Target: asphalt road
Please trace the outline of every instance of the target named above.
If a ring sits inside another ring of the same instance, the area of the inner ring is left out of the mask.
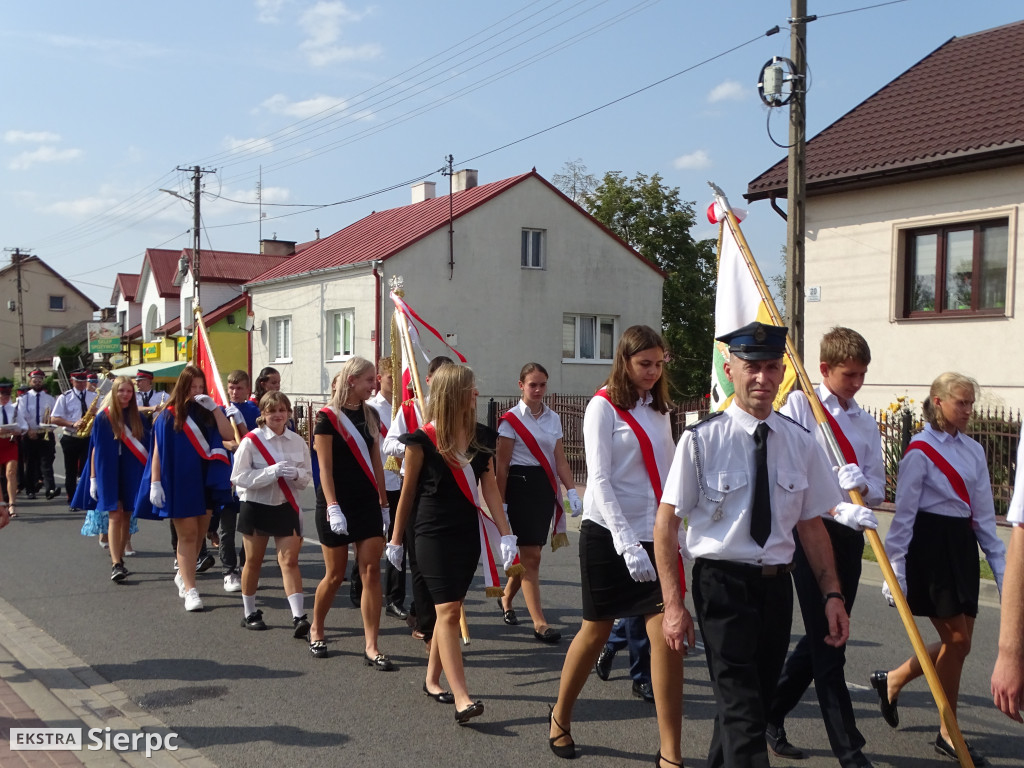
[[[265,565],[258,601],[271,631],[254,633],[240,628],[241,597],[223,592],[219,566],[199,578],[206,611],[188,615],[175,591],[167,525],[144,521],[133,540],[139,555],[127,562],[133,573],[121,586],[109,582],[110,560],[94,539],[78,535],[83,515],[44,499],[19,502],[19,518],[0,534],[0,595],[216,764],[223,766],[398,766],[563,765],[547,748],[547,705],[554,700],[565,647],[580,620],[576,546],[545,554],[542,570],[547,616],[564,634],[562,646],[550,647],[535,641],[529,626],[505,627],[494,600],[485,598],[478,579],[465,604],[473,642],[463,650],[472,695],[485,701],[485,715],[463,728],[453,722],[454,707],[438,704],[423,696],[424,652],[403,623],[383,616],[380,646],[400,667],[384,674],[362,664],[362,626],[344,585],[328,618],[329,659],[317,660],[291,634],[290,617],[274,560]],[[878,766],[914,767],[955,764],[934,754],[931,744],[937,731],[937,714],[923,679],[900,695],[901,728],[895,732],[883,723],[867,678],[872,669],[895,667],[911,650],[896,613],[884,605],[875,566],[866,563],[866,575],[854,614],[847,668],[859,724],[868,741],[866,752]],[[578,704],[573,731],[583,766],[648,765],[658,747],[653,706],[631,697],[625,653],[607,683],[591,677]],[[1024,730],[993,708],[988,690],[998,631],[998,607],[989,601],[981,609],[960,692],[960,723],[968,738],[997,766],[1024,765]],[[686,659],[684,754],[687,766],[705,766],[713,712],[706,665],[699,650]],[[809,752],[806,767],[834,766],[812,690],[786,723],[791,741]],[[306,543],[300,560],[310,613],[313,591],[324,570],[318,544]],[[313,531],[311,513],[306,513],[306,531]],[[794,620],[794,640],[801,629],[798,615]],[[926,641],[934,637],[930,627],[922,627]],[[313,508],[308,491],[303,506]],[[518,599],[520,617],[528,615]]]

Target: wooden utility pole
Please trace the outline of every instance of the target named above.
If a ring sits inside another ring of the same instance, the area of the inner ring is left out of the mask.
[[[17,316],[18,314],[19,336],[19,360],[20,380],[22,383],[26,381],[25,370],[25,360],[24,356],[25,350],[24,318],[23,313],[22,286],[22,281],[21,264],[23,255],[19,248],[15,248],[12,258],[16,266]]]
[[[192,269],[194,282],[193,291],[193,311],[200,306],[201,268],[200,264],[201,256],[201,217],[200,210],[202,174],[215,172],[215,170],[205,170],[197,165],[190,168],[177,167],[178,171],[192,171],[193,195],[191,201],[193,208],[193,252]],[[170,190],[161,190],[181,199],[187,199]]]
[[[804,324],[805,237],[805,207],[806,185],[805,150],[806,42],[807,0],[791,0],[791,59],[793,63],[791,98],[789,104],[789,141],[787,199],[786,292],[785,303],[789,333],[798,354],[803,358]]]

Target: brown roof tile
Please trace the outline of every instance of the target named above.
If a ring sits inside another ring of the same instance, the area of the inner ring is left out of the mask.
[[[888,177],[928,172],[996,160],[1024,162],[1024,20],[962,37],[954,37],[808,141],[806,149],[807,193],[842,184],[865,184]],[[787,183],[787,162],[785,158],[749,183],[745,197],[750,201],[785,194]]]
[[[200,256],[201,282],[208,282],[242,284],[289,260],[292,256],[275,256],[257,253],[214,251],[201,250]],[[187,257],[191,265],[193,249],[187,248],[182,250],[181,254]]]

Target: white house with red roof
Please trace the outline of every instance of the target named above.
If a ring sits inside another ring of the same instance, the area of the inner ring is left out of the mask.
[[[528,361],[540,362],[550,372],[549,391],[564,394],[590,394],[606,379],[620,332],[634,323],[660,328],[663,274],[535,171],[479,186],[476,171],[464,170],[454,175],[454,194],[435,197],[432,181],[415,185],[412,204],[374,213],[321,240],[246,284],[255,321],[252,344],[252,370],[271,365],[281,372],[283,390],[297,396],[323,397],[345,360],[355,354],[372,360],[389,353],[389,329],[393,309],[388,296],[391,277],[402,276],[408,303],[462,353],[476,372],[481,395],[515,393],[520,368]],[[441,343],[430,343],[433,353],[443,352]]]

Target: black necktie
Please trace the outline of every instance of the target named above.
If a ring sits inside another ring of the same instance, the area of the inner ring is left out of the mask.
[[[765,422],[760,422],[754,432],[755,454],[755,477],[753,503],[751,512],[750,529],[751,536],[762,548],[768,539],[771,531],[771,507],[767,459],[767,439],[769,428]]]
[[[35,396],[36,408],[36,423],[38,427],[40,423],[40,397],[38,391]]]
[[[142,393],[143,403],[143,407],[149,407],[150,403],[150,399],[152,395],[152,390],[147,392]]]
[[[75,393],[79,399],[81,407],[81,415],[84,419],[87,410],[86,405],[86,396],[84,391],[80,394]]]
[[[2,411],[3,417],[3,425],[7,425],[8,424],[7,407],[5,404],[4,406],[0,407],[0,411]]]

